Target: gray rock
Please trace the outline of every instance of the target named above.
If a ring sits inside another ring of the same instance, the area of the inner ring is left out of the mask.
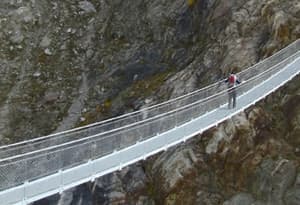
[[[136,204],[137,205],[155,205],[155,204],[154,200],[148,197],[143,196],[139,197],[139,198]]]
[[[42,73],[39,71],[37,71],[33,73],[33,76],[36,77],[40,77]]]
[[[295,183],[295,186],[299,188],[300,188],[300,173],[298,173]]]
[[[294,186],[285,193],[284,202],[285,200],[285,205],[300,205],[300,173],[298,173]]]
[[[48,47],[48,45],[49,47],[51,43],[51,39],[47,36],[44,36],[41,42],[40,41],[40,46],[44,48]]]
[[[53,54],[51,50],[48,48],[47,47],[44,51],[45,54],[50,56],[51,55]]]
[[[274,33],[275,39],[279,41],[286,40],[287,40],[288,36],[282,36],[284,35],[288,35],[290,34],[285,32],[289,32],[289,19],[286,13],[282,11],[275,13],[275,15],[272,29]]]
[[[214,10],[213,15],[213,19],[218,18],[222,16],[227,12],[230,12],[230,9],[234,6],[236,2],[233,0],[230,0],[226,1],[220,1],[220,2]],[[210,4],[212,4],[211,2]]]
[[[165,85],[161,87],[159,92],[162,93],[171,93],[169,97],[174,98],[187,93],[193,90],[197,82],[197,78],[196,75],[192,74],[195,72],[187,69],[177,73],[177,74],[168,79]],[[172,88],[172,90],[168,90],[170,89],[171,86]]]
[[[146,187],[146,176],[144,171],[140,166],[136,166],[134,165],[127,168],[123,168],[125,169],[121,171],[121,179],[124,185],[124,190],[125,188],[126,193],[134,193]]]
[[[251,204],[252,205],[267,205],[267,204],[261,201],[256,201]]]
[[[16,18],[17,21],[27,23],[32,22],[34,21],[34,17],[30,8],[28,7],[21,7],[19,8],[11,14]]]
[[[109,199],[109,200],[113,202],[113,201],[117,201],[121,203],[124,203],[126,195],[124,192],[114,191],[112,191],[108,193],[107,196]]]
[[[254,201],[254,199],[251,194],[245,193],[241,193],[239,194],[238,194],[234,196],[229,200],[224,202],[223,205],[252,205]]]
[[[75,189],[71,189],[67,191],[65,191],[61,194],[59,199],[57,203],[57,205],[71,205],[72,201],[73,201],[74,193]]]
[[[174,188],[175,184],[182,180],[185,174],[186,174],[194,167],[197,160],[197,159],[193,150],[187,147],[186,148],[182,147],[184,148],[176,150],[171,150],[162,154],[155,162],[152,168],[153,170],[153,175],[157,175],[161,180],[160,184],[163,189],[168,190]],[[155,173],[159,173],[160,174],[155,174]]]
[[[12,43],[18,44],[22,43],[25,37],[24,36],[21,30],[19,29],[16,30],[11,33],[10,40]]]
[[[78,6],[80,6],[78,7],[84,11],[84,13],[92,13],[97,12],[93,4],[90,2],[86,0],[84,1],[80,1]]]
[[[134,166],[127,167],[123,169],[117,173],[107,175],[96,180],[93,186],[93,194],[97,196],[97,201],[103,204],[124,203],[125,199],[130,195],[134,194],[144,189],[145,189],[146,183],[145,185],[146,178],[145,174],[142,168],[136,165],[132,165]],[[148,201],[151,205],[151,200],[143,197],[138,200],[141,201]]]
[[[45,103],[49,103],[54,102],[59,99],[60,95],[60,94],[59,92],[49,91],[51,92],[47,92],[44,97],[44,101]]]
[[[102,192],[103,194],[103,198],[102,200],[106,201],[111,200],[115,200],[114,196],[115,197],[117,198],[121,198],[125,197],[125,192],[123,188],[121,179],[117,173],[113,173],[102,177],[98,179],[95,181],[93,190],[95,195],[98,192]]]
[[[285,200],[285,205],[300,205],[300,188],[295,188],[288,190],[285,195],[284,202]]]
[[[211,138],[206,146],[206,153],[209,154],[216,153],[218,150],[219,143],[223,141],[230,143],[233,137],[239,130],[243,130],[245,135],[247,134],[249,139],[249,143],[251,142],[251,138],[254,134],[252,127],[245,113],[240,113],[232,118],[232,119],[228,120],[224,123],[217,127],[217,129],[213,134],[212,138]]]
[[[223,202],[223,197],[219,194],[215,193],[211,193],[206,191],[199,191],[197,194],[196,204],[213,205],[217,205],[221,204],[222,200]]]
[[[296,176],[296,169],[295,164],[291,161],[286,160],[282,159],[275,162],[272,160],[264,160],[261,165],[260,169],[256,170],[256,179],[253,185],[254,187],[254,191],[259,199],[266,201],[270,204],[282,205],[284,204],[283,200],[284,194],[294,183]]]
[[[295,16],[300,16],[300,3],[299,2],[294,4],[296,5],[294,6],[292,11]]]

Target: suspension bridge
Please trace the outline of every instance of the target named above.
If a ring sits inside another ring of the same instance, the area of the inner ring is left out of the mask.
[[[236,108],[227,109],[228,93],[233,91],[227,89],[226,85],[220,81],[206,87],[168,101],[134,112],[82,127],[34,139],[0,147],[0,203],[6,205],[18,204],[22,205],[31,203],[54,194],[60,193],[68,189],[115,171],[162,151],[166,150],[170,147],[183,142],[241,112],[267,96],[294,78],[300,71],[300,38],[282,50],[237,74],[242,83],[235,88],[238,95]]]

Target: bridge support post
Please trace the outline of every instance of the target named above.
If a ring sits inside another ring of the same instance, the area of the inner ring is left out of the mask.
[[[95,180],[95,173],[94,164],[92,160],[90,158],[88,161],[88,165],[90,170],[90,174],[91,182],[94,182]]]
[[[63,183],[63,173],[61,169],[58,171],[58,172],[60,180],[59,193],[60,194],[62,194],[63,190],[64,192]]]
[[[28,186],[28,181],[25,181],[23,185],[23,200],[22,204],[27,205],[27,201],[26,190]]]
[[[168,150],[168,145],[164,145],[164,146],[163,150],[166,151]]]

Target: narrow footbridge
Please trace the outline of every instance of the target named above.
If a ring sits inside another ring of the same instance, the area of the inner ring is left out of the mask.
[[[237,114],[265,97],[295,77],[300,71],[300,39],[272,56],[237,74],[243,82],[234,89],[238,93],[237,106],[233,109],[227,109],[228,92],[232,92],[221,81],[193,92],[154,106],[97,123],[63,132],[18,143],[0,147],[0,204],[4,205],[17,204],[27,204],[57,193],[107,174],[119,170],[123,167],[144,159],[177,144],[181,143],[198,134]]]

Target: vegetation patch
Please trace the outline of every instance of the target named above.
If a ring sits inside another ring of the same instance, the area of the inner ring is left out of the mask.
[[[187,2],[188,6],[192,7],[193,6],[196,4],[197,0],[187,0]]]
[[[140,98],[144,99],[149,96],[152,96],[162,85],[174,71],[175,70],[170,69],[160,73],[158,73],[153,76],[147,78],[142,80],[135,81],[129,88],[124,91],[121,95],[125,100],[136,99]]]

